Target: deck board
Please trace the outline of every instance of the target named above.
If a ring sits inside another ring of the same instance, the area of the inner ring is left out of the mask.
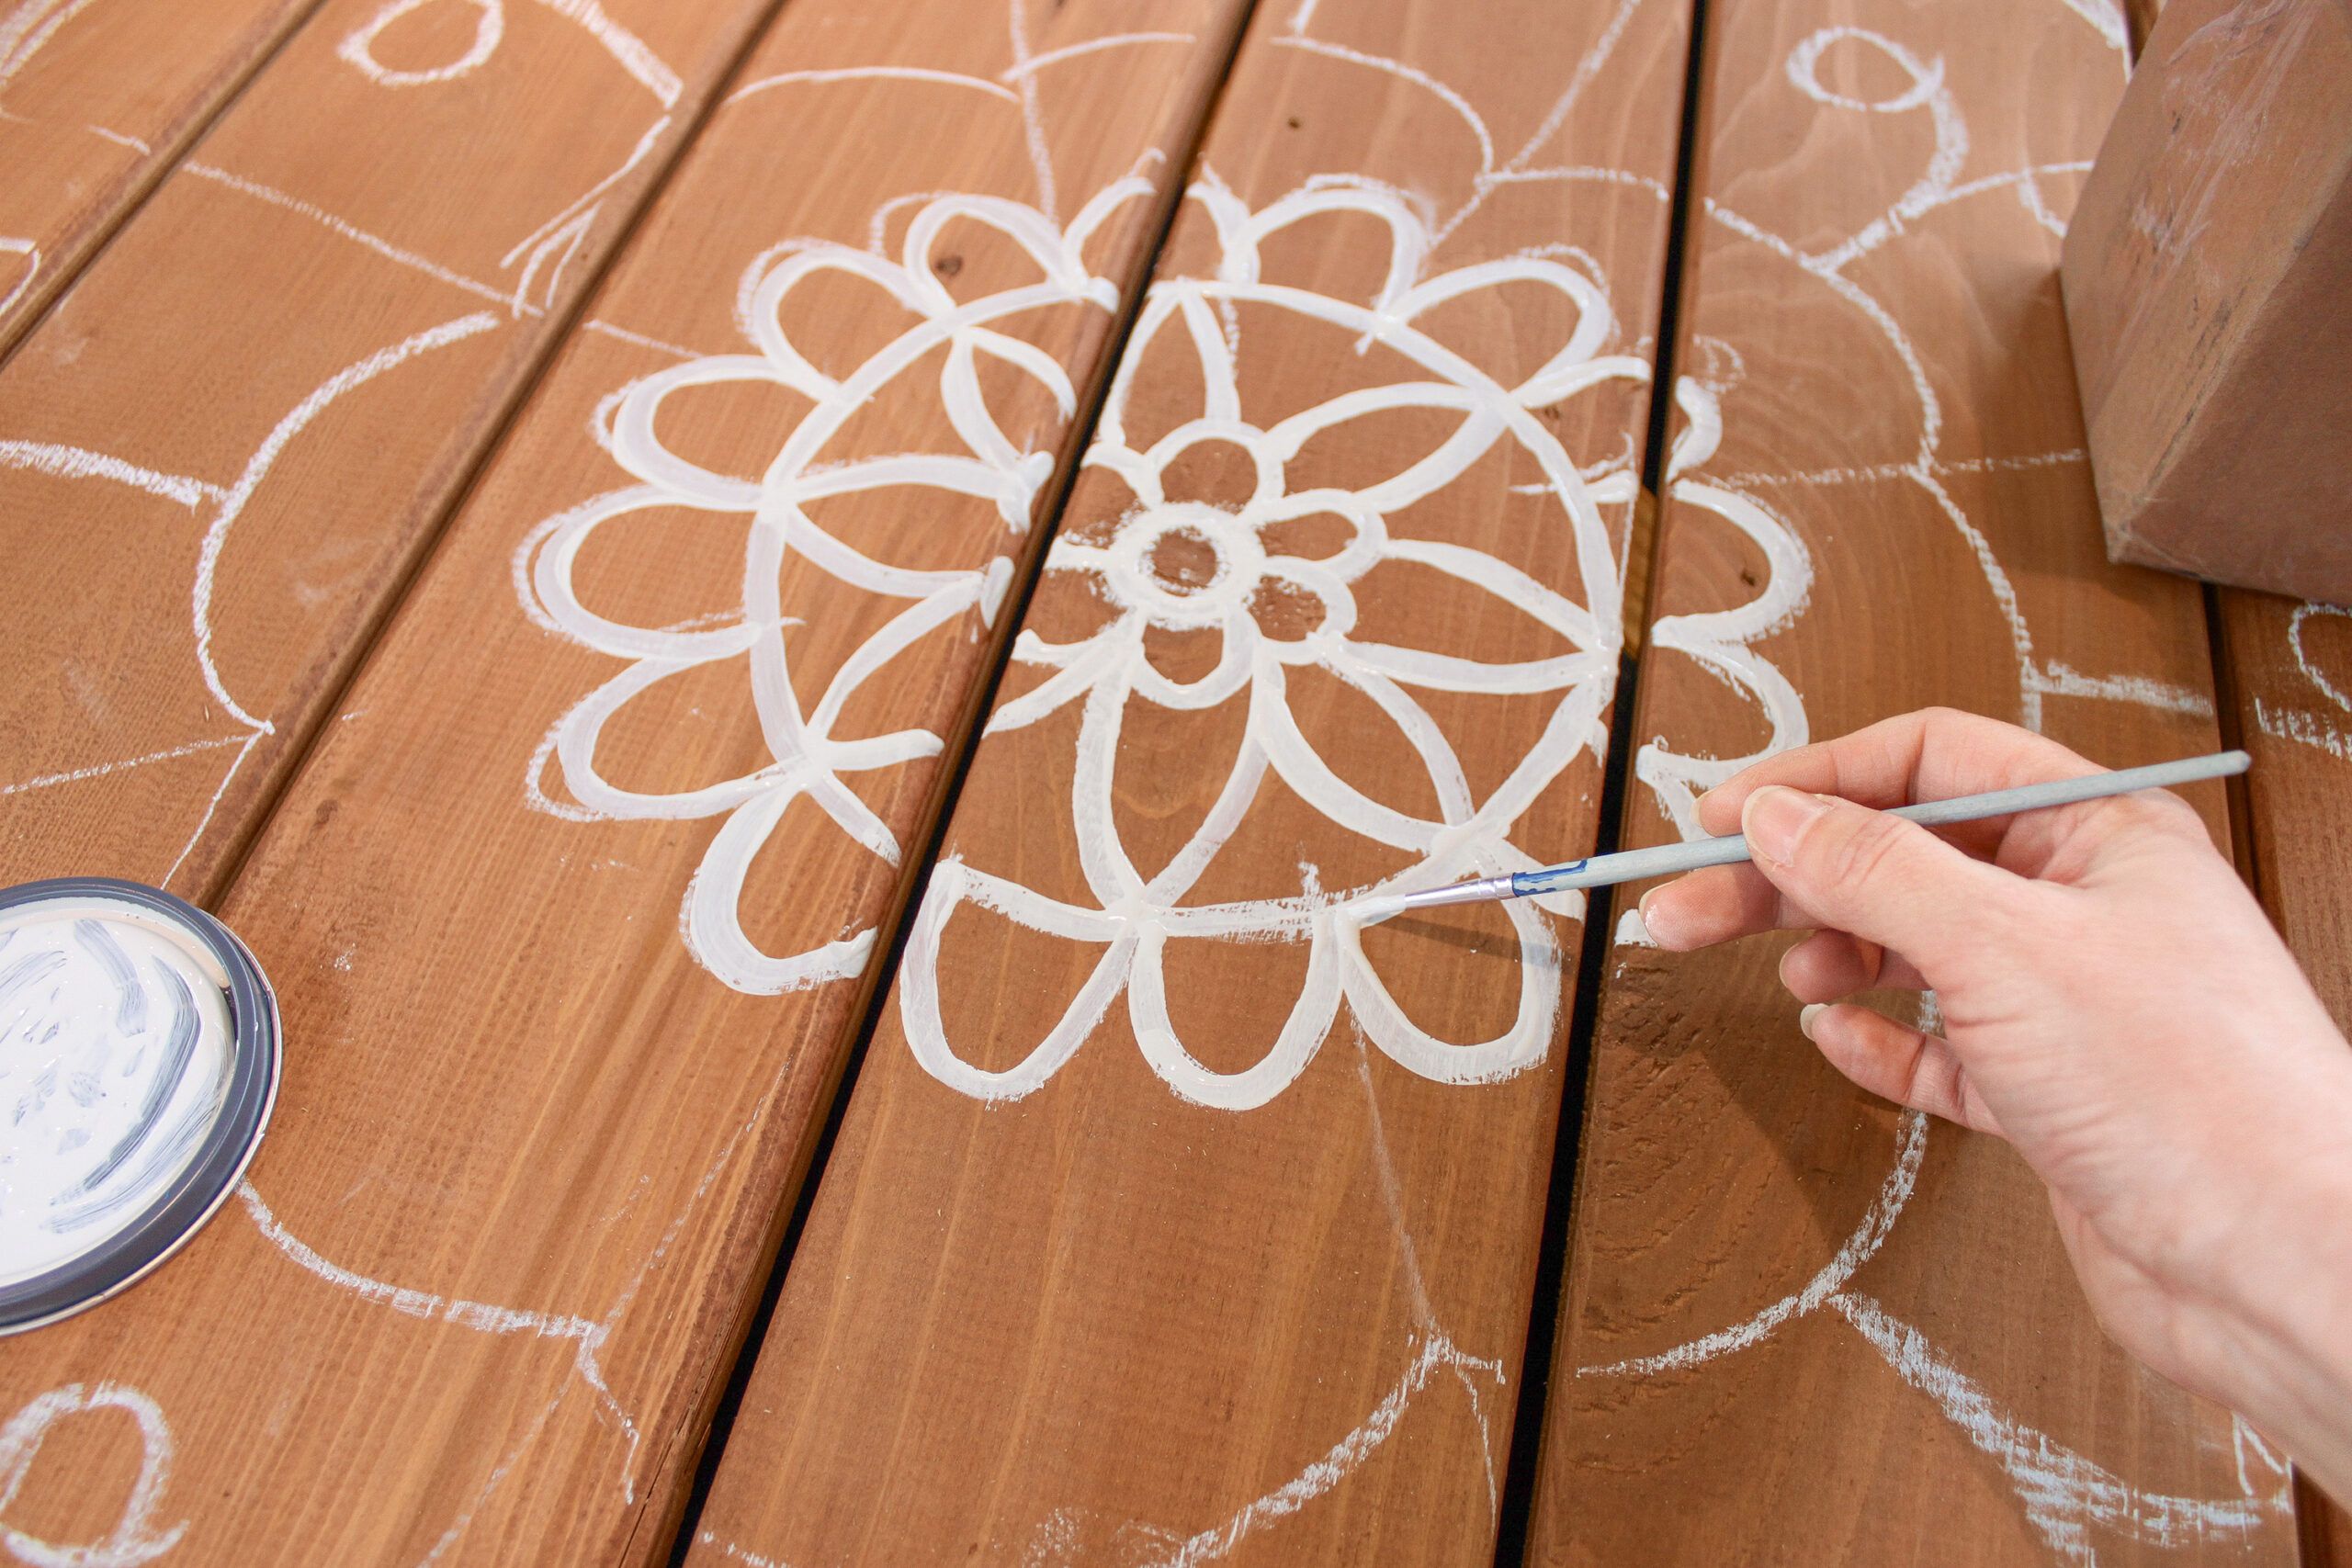
[[[0,165],[10,172],[0,186],[0,360],[204,128],[319,0],[22,0],[0,15]]]
[[[2232,589],[2220,589],[2219,625],[2225,646],[2241,742],[2255,759],[2245,783],[2246,840],[2241,855],[2263,903],[2340,1028],[2352,1033],[2352,883],[2343,869],[2352,863],[2352,610]],[[2305,1535],[2305,1568],[2340,1568],[2352,1562],[2352,1513],[2307,1484],[2298,1495]]]
[[[2216,748],[2209,651],[2196,584],[2105,563],[2057,294],[2058,228],[2124,79],[2120,35],[2079,6],[1816,0],[1712,10],[1679,413],[1623,833],[1634,847],[1691,832],[1690,798],[1749,758],[1937,702],[2026,723],[2117,767]],[[2291,1561],[2294,1526],[2282,1474],[2223,1412],[2193,1402],[2108,1345],[2074,1281],[2037,1180],[2004,1145],[1897,1111],[1849,1086],[1804,1042],[1773,969],[1784,941],[1679,957],[1643,944],[1636,921],[1617,933],[1599,1016],[1531,1561],[1630,1564],[1745,1559],[1885,1562],[1959,1551],[1978,1562]],[[2218,784],[2194,794],[2219,833],[2225,815]],[[2169,1532],[2148,1528],[2162,1498],[2185,1500]]]

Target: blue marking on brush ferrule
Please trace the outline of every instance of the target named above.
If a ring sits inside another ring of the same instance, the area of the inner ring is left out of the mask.
[[[1589,858],[1537,871],[1513,874],[1510,880],[1513,897],[1528,897],[1552,891],[1562,882],[1585,870],[1590,862]]]

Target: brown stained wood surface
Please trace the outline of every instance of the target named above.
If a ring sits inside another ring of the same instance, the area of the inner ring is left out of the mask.
[[[0,182],[0,356],[10,347],[185,146],[317,0],[18,0],[0,12],[0,167],[8,173]]]
[[[556,331],[769,4],[748,0],[690,8],[642,4],[596,11],[597,29],[543,5],[520,6],[487,34],[464,18],[492,14],[455,3],[403,11],[376,0],[331,0],[279,52],[0,370],[0,521],[9,546],[11,592],[0,658],[31,673],[0,700],[0,863],[9,881],[67,873],[125,874],[209,901],[464,479],[544,358]],[[100,2],[73,24],[103,28],[112,10]]]
[[[1401,874],[1432,883],[1589,847],[1617,641],[1616,583],[1641,447],[1687,32],[1676,5],[1494,5],[1475,26],[1425,0],[1258,9],[983,739],[793,1258],[693,1545],[695,1563],[1488,1563],[1559,1101],[1577,919],[1527,905],[1381,926],[1351,954],[1333,901]]]
[[[2245,779],[2246,859],[2266,908],[2340,1027],[2352,1033],[2352,885],[2343,872],[2352,854],[2352,610],[2226,589],[2220,593],[2221,619],[2243,745],[2256,760]],[[2306,1483],[2300,1498],[2306,1568],[2340,1568],[2352,1563],[2352,1514]]]
[[[2200,752],[2218,744],[2199,593],[2192,583],[2105,563],[2056,290],[2057,232],[2124,76],[2119,51],[2073,10],[2035,2],[1815,0],[1801,5],[1713,7],[1692,238],[1695,276],[1679,363],[1688,377],[1639,703],[1626,841],[1669,841],[1675,784],[1702,787],[1747,756],[1937,702],[2027,722],[2112,766]],[[1804,1042],[1773,969],[1784,942],[1676,958],[1621,939],[1604,978],[1531,1558],[1544,1563],[2292,1561],[2295,1529],[2284,1472],[2217,1409],[2193,1402],[2108,1344],[2078,1292],[2037,1181],[2003,1144],[1910,1119],[1849,1087]],[[2222,831],[2219,787],[2193,795]]]
[[[141,1430],[109,1415],[58,1421],[7,1504],[7,1526],[42,1542],[175,1541],[172,1562],[657,1562],[863,998],[858,933],[890,926],[901,874],[883,849],[927,844],[938,735],[957,736],[991,655],[991,608],[1108,341],[1230,46],[1236,8],[1210,0],[1013,8],[796,0],[759,45],[586,310],[609,329],[571,334],[307,760],[220,907],[277,984],[288,1043],[284,1092],[249,1185],[172,1265],[120,1300],[11,1344],[0,1360],[0,1411],[72,1384],[136,1389],[160,1413],[142,1505]],[[268,535],[215,598],[218,662],[250,702],[300,686],[301,651],[285,634],[314,590],[348,608],[386,562],[377,540],[497,402],[497,363],[547,321],[423,276],[296,210],[187,176],[137,220],[174,254],[109,280],[131,232],[11,371],[66,389],[68,350],[120,372],[55,401],[45,434],[226,482],[283,408],[345,363],[479,309],[492,325],[452,348],[462,379],[401,365],[288,445]],[[503,42],[446,107],[418,85],[370,110],[333,51],[368,6],[333,6],[287,56],[286,117],[229,126],[198,153],[506,291],[499,255],[577,190],[508,166],[571,145],[591,177],[645,131],[645,96],[563,15],[509,6]],[[74,538],[161,537],[175,553],[64,569],[20,605],[130,573],[112,608],[76,624],[91,681],[156,644],[151,684],[100,689],[210,736],[187,641],[188,546],[209,513],[116,484],[142,512],[92,519]],[[698,948],[726,966],[730,925],[769,954],[819,953],[840,977],[777,996],[733,990],[687,950],[682,900],[744,876],[695,929]],[[53,799],[17,829],[20,872],[90,862],[98,823],[210,790],[210,776],[92,809],[90,839]],[[20,728],[57,750],[36,768],[175,744],[182,732],[83,735],[95,722],[63,678]],[[709,61],[724,14],[651,6],[633,18],[670,59]],[[783,562],[784,513],[752,525],[753,491],[788,452],[813,500]],[[124,401],[136,344],[187,354],[187,367]],[[899,375],[838,385],[902,334],[920,349]],[[102,867],[161,874],[186,824]],[[409,65],[465,51],[470,33],[402,39]],[[810,739],[797,739],[769,660],[784,648]],[[618,494],[610,521],[583,540],[552,521]],[[790,446],[821,405],[851,416],[813,450]],[[568,714],[591,744],[559,760],[539,753]],[[95,482],[40,477],[46,504],[79,503]],[[962,361],[948,327],[965,331],[974,397],[943,399]],[[806,265],[809,276],[781,301],[757,287]],[[647,377],[676,383],[649,426]],[[273,237],[224,259],[220,243],[242,231]],[[560,563],[517,585],[516,556]],[[421,149],[413,118],[451,137]]]
[[[2341,872],[2352,853],[2352,609],[2227,590],[2221,594],[2222,616],[2244,746],[2256,759],[2246,779],[2249,832],[2256,885],[2271,915],[2340,1026],[2352,1032],[2352,885]]]

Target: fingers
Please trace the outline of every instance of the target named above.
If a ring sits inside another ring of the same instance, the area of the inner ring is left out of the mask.
[[[1699,822],[1712,835],[1736,831],[1747,797],[1759,788],[1773,784],[1838,796],[1882,809],[1923,799],[1939,799],[2099,772],[2098,766],[2054,741],[1997,720],[1949,709],[1928,709],[1890,718],[1838,739],[1777,754],[1748,768],[1701,798],[1698,807]],[[1987,842],[1997,840],[1998,825],[1979,830]]]
[[[2037,894],[2035,885],[1972,858],[1914,823],[1843,800],[1774,785],[1749,795],[1741,821],[1756,866],[1812,926],[1835,929],[1908,955],[1933,984],[1951,964],[1984,961],[2005,933],[2023,927],[2024,904]]]
[[[1998,1122],[1974,1088],[1947,1041],[1899,1023],[1866,1008],[1851,1004],[1806,1006],[1800,1014],[1800,1027],[1835,1067],[1861,1089],[1976,1131],[2003,1135]]]
[[[1740,863],[1705,868],[1649,890],[1639,902],[1640,914],[1652,940],[1667,951],[1686,952],[1793,923],[1809,923],[1786,908],[1780,890],[1751,864]]]
[[[1839,931],[1820,931],[1796,944],[1782,956],[1779,970],[1781,981],[1801,1002],[1826,1003],[1873,988],[1928,990],[1924,976],[1902,955]]]

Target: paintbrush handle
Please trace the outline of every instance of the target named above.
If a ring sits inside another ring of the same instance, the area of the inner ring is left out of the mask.
[[[1892,814],[1928,827],[1981,819],[2243,773],[2252,759],[2242,750],[1896,807]],[[1745,837],[1736,834],[1611,854],[1510,876],[1510,897],[1519,897],[1641,880],[1751,859]]]

